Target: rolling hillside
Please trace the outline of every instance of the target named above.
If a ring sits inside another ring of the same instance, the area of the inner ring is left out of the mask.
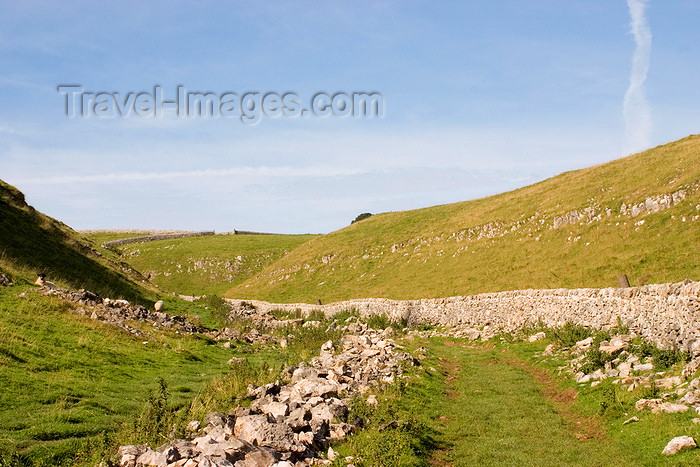
[[[8,272],[17,279],[33,281],[38,271],[47,274],[49,280],[74,289],[85,288],[106,296],[131,300],[146,303],[156,297],[140,274],[127,265],[106,257],[97,250],[91,242],[64,224],[39,212],[27,204],[23,194],[14,187],[0,180],[0,271]]]
[[[224,235],[206,236],[152,241],[121,245],[113,249],[121,253],[120,259],[127,262],[163,290],[189,295],[220,294],[247,279],[315,235]],[[94,233],[86,235],[97,244],[105,241],[137,235],[121,234]],[[114,253],[105,251],[106,256]]]
[[[225,296],[285,302],[321,300],[325,302],[359,297],[426,298],[528,288],[587,287],[616,286],[617,275],[627,274],[632,285],[700,278],[700,136],[695,135],[641,153],[590,168],[564,173],[533,185],[487,198],[409,211],[376,215],[330,234],[310,240],[248,280],[228,291]]]

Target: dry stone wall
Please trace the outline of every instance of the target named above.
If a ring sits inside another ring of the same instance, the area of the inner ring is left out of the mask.
[[[406,320],[411,324],[423,323],[450,327],[458,331],[468,331],[471,336],[489,337],[502,332],[514,332],[526,325],[540,322],[548,326],[555,326],[570,322],[602,329],[616,326],[620,321],[633,332],[652,341],[662,348],[677,348],[700,354],[700,282],[686,281],[677,283],[657,284],[629,288],[522,290],[435,299],[405,300],[373,299],[358,299],[323,305],[304,304],[280,304],[251,300],[228,300],[232,305],[245,308],[248,304],[263,312],[277,309],[307,313],[316,310],[332,315],[350,309],[356,309],[363,316],[383,313],[394,320]]]
[[[106,242],[102,245],[105,247],[117,246],[131,243],[155,241],[159,240],[174,239],[194,237],[207,236],[215,235],[215,231],[204,231],[202,232],[176,233],[170,234],[160,234],[125,238]]]

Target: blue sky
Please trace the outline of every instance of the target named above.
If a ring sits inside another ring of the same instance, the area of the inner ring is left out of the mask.
[[[409,209],[464,200],[517,188],[567,170],[589,166],[699,132],[700,122],[700,34],[697,27],[700,5],[696,0],[629,0],[643,7],[645,24],[651,32],[650,62],[640,95],[651,123],[629,141],[630,124],[622,113],[636,47],[626,0],[526,1],[423,2],[399,1],[365,2],[95,2],[0,2],[0,178],[23,190],[32,206],[77,228],[146,228],[226,231],[240,229],[294,233],[331,231],[347,225],[358,213]],[[158,84],[170,99],[179,83],[191,91],[297,93],[304,102],[317,92],[380,92],[385,100],[382,118],[324,117],[265,117],[253,126],[231,118],[179,118],[166,111],[163,117],[66,118],[65,97],[56,91],[60,84],[80,84],[86,92],[149,92]]]

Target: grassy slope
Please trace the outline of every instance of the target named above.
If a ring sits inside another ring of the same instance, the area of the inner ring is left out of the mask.
[[[633,284],[700,278],[700,265],[695,255],[700,249],[699,190],[695,189],[684,201],[667,210],[635,217],[620,214],[622,203],[639,203],[651,196],[672,193],[682,187],[700,183],[700,135],[691,137],[602,165],[566,173],[521,189],[482,199],[409,211],[380,214],[324,236],[309,241],[242,284],[228,291],[225,295],[285,302],[322,300],[327,301],[370,296],[394,298],[423,298],[527,288],[596,287],[614,286],[618,274],[626,273]],[[575,223],[553,230],[554,218],[573,210],[582,210],[593,206],[603,215],[600,221]],[[495,236],[478,238],[480,232],[489,232],[488,225],[498,225]],[[612,215],[604,214],[607,207]]]
[[[321,345],[329,339],[338,339],[340,331],[327,331],[324,327],[295,329],[296,336],[285,349],[274,346],[256,346],[235,340],[229,349],[202,336],[188,336],[136,322],[127,323],[145,333],[137,337],[125,331],[85,317],[73,311],[76,306],[42,294],[38,288],[30,285],[0,287],[0,466],[16,467],[25,466],[95,466],[115,452],[118,445],[149,443],[155,448],[166,440],[175,422],[182,429],[191,419],[201,420],[210,411],[229,411],[243,400],[249,384],[263,384],[278,378],[280,369],[316,355]],[[156,423],[150,418],[145,419],[146,426],[134,424],[148,406],[149,395],[158,389],[158,378],[164,378],[169,390],[168,406],[178,410],[156,434],[144,431]],[[212,301],[190,303],[172,299],[165,304],[168,312],[201,316],[201,323],[223,325]],[[251,322],[226,323],[244,332],[253,327]],[[228,362],[231,357],[244,357],[246,362],[232,367]],[[289,333],[290,329],[283,328],[273,332],[278,338]]]
[[[220,294],[248,278],[296,247],[314,237],[314,235],[217,235],[128,244],[117,247],[123,253],[122,258],[144,275],[151,274],[151,281],[163,289],[180,293],[197,295],[208,294]],[[88,234],[89,238],[98,238]]]
[[[0,448],[5,451],[17,449],[34,461],[44,460],[50,465],[59,465],[58,460],[78,450],[88,438],[101,432],[114,430],[119,422],[139,412],[149,392],[157,388],[156,377],[163,377],[169,385],[175,403],[186,403],[213,375],[227,371],[226,362],[233,352],[194,338],[175,335],[156,334],[149,328],[143,329],[152,337],[136,337],[124,331],[78,315],[70,310],[70,306],[54,298],[41,296],[35,288],[28,286],[0,288],[0,418]],[[28,293],[26,298],[18,297],[19,292]]]
[[[50,280],[72,288],[86,288],[106,296],[120,297],[141,302],[154,298],[155,294],[147,289],[145,284],[136,283],[139,279],[138,274],[100,254],[89,241],[64,224],[41,213],[26,204],[23,195],[15,188],[0,181],[0,269],[5,269],[27,280],[33,280],[36,272],[44,272]]]
[[[610,379],[593,388],[588,384],[579,385],[562,375],[556,376],[558,367],[567,364],[560,356],[544,358],[540,355],[546,346],[555,341],[549,337],[536,343],[493,340],[488,344],[458,339],[432,338],[414,338],[402,342],[411,349],[422,348],[427,355],[420,367],[409,369],[411,383],[401,388],[389,388],[377,408],[361,405],[358,415],[369,418],[368,428],[333,447],[341,454],[333,466],[344,466],[342,457],[351,455],[363,459],[354,462],[357,466],[430,465],[479,466],[484,465],[525,466],[552,465],[601,466],[606,465],[683,466],[698,465],[700,452],[696,449],[668,457],[660,452],[672,437],[683,435],[698,437],[700,426],[690,420],[698,415],[693,411],[677,414],[653,414],[649,411],[636,411],[633,404],[644,395],[644,389],[639,388],[632,392],[620,389]],[[639,416],[640,422],[622,425],[632,415]],[[671,369],[669,374],[680,374],[681,363]],[[401,420],[398,427],[392,427],[391,420]],[[611,402],[610,391],[615,394],[616,402]],[[604,401],[609,409],[602,412]]]

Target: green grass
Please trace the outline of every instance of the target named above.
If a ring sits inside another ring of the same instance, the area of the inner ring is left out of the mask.
[[[643,390],[621,391],[608,380],[599,386],[578,385],[570,379],[554,376],[556,368],[565,362],[562,358],[550,357],[546,360],[536,356],[552,339],[530,343],[508,338],[505,343],[495,339],[488,347],[474,347],[467,340],[438,338],[404,341],[412,350],[422,346],[429,348],[421,367],[408,371],[409,380],[391,387],[381,394],[379,408],[368,407],[361,399],[353,405],[349,417],[363,417],[367,428],[332,447],[342,456],[354,456],[356,466],[452,465],[457,466],[539,466],[543,465],[580,466],[636,465],[653,466],[697,466],[700,450],[691,451],[668,457],[660,453],[671,438],[682,435],[700,436],[700,428],[692,423],[693,413],[677,414],[652,414],[648,411],[638,412],[633,407],[636,400],[643,396]],[[542,395],[545,388],[564,394],[577,388],[578,397],[562,402]],[[640,422],[625,425],[621,423],[633,415],[639,415]],[[533,377],[532,371],[545,375],[546,383]],[[345,465],[341,459],[332,465]],[[578,439],[576,433],[589,435]]]
[[[142,409],[150,391],[157,389],[157,378],[163,378],[171,389],[171,401],[176,407],[186,405],[217,375],[224,375],[230,370],[227,360],[242,353],[213,344],[209,340],[183,336],[153,329],[145,325],[140,326],[147,336],[135,337],[123,331],[80,316],[69,309],[70,305],[53,298],[41,296],[34,287],[0,288],[0,423],[0,449],[5,452],[16,451],[36,465],[72,465],[72,457],[103,432],[112,432]],[[266,354],[244,354],[254,362],[271,357]],[[21,290],[27,293],[27,298],[16,297]]]
[[[430,347],[442,358],[456,362],[459,368],[452,390],[456,396],[442,401],[442,411],[450,420],[446,422],[443,434],[446,444],[451,447],[444,457],[456,466],[483,465],[575,465],[579,466],[626,465],[628,461],[619,448],[609,441],[599,439],[584,441],[577,440],[568,422],[553,409],[552,403],[543,397],[537,383],[527,371],[504,360],[504,354],[495,349],[462,348],[458,346],[448,347],[434,341]]]
[[[76,305],[42,295],[36,286],[0,287],[0,466],[93,466],[115,453],[118,445],[148,442],[155,448],[168,438],[172,427],[176,425],[178,434],[191,419],[202,419],[211,411],[229,411],[243,402],[249,384],[262,384],[278,379],[282,369],[317,355],[320,345],[330,339],[340,339],[340,330],[327,330],[328,319],[318,328],[281,328],[269,332],[278,337],[288,337],[288,346],[283,349],[276,344],[258,346],[235,340],[228,349],[205,336],[186,336],[138,322],[127,323],[145,333],[137,337],[120,329],[80,315],[72,310]],[[211,326],[223,324],[242,330],[252,329],[256,324],[248,321],[226,322],[221,314],[220,300],[211,297],[192,303],[176,300],[166,302],[167,312],[193,316]],[[233,357],[245,357],[245,362],[231,366],[228,362]],[[167,398],[161,390],[160,380],[166,384]]]
[[[156,241],[122,245],[117,248],[122,252],[122,259],[145,275],[150,274],[150,280],[164,290],[190,295],[220,294],[243,281],[292,250],[315,236],[311,235],[216,235]],[[103,238],[90,233],[89,237],[97,240]]]
[[[579,394],[573,407],[578,414],[585,417],[599,417],[609,440],[629,461],[629,465],[659,466],[684,466],[697,465],[700,461],[700,450],[694,450],[667,457],[661,453],[666,444],[674,437],[685,435],[700,439],[700,427],[691,421],[698,415],[692,409],[685,413],[671,414],[652,414],[650,410],[638,411],[634,408],[635,401],[651,396],[650,388],[641,387],[631,392],[620,388],[609,379],[594,388],[587,384],[578,384],[570,378],[560,376],[553,379],[560,380],[560,389],[575,388]],[[515,341],[504,345],[497,345],[501,349],[506,349],[517,358],[544,369],[553,375],[557,374],[557,368],[565,363],[564,357],[557,355],[545,358],[536,356],[549,344],[556,341],[552,337],[533,343]],[[683,359],[667,369],[667,375],[678,375],[685,363]],[[638,416],[641,421],[625,425],[621,423],[633,416]],[[639,355],[639,349],[633,346],[630,351]],[[654,346],[654,353],[659,351]]]
[[[226,292],[224,296],[262,299],[277,302],[314,301],[320,298],[325,302],[372,296],[399,299],[414,299],[531,288],[615,287],[617,275],[627,274],[632,284],[668,282],[700,278],[700,264],[694,255],[700,248],[700,188],[700,135],[691,137],[606,164],[566,173],[527,187],[487,198],[409,211],[378,214],[335,232],[310,240],[239,285]],[[639,203],[652,196],[672,193],[686,186],[695,186],[685,200],[667,210],[635,217],[620,214],[622,204]],[[602,214],[602,219],[591,223],[580,222],[553,229],[554,218],[574,210],[581,210],[593,206]],[[487,225],[499,225],[498,236],[477,238]]]

